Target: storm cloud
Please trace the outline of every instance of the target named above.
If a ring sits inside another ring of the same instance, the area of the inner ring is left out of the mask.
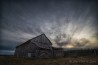
[[[17,45],[19,45],[24,42],[43,33],[45,33],[48,38],[50,39],[53,44],[54,47],[59,47],[59,46],[67,48],[71,47],[74,48],[91,48],[98,47],[98,41],[96,41],[98,38],[96,35],[98,33],[97,16],[97,4],[95,0],[89,0],[91,1],[85,0],[87,1],[77,0],[74,1],[70,0],[63,0],[59,1],[53,0],[49,0],[25,1],[19,1],[11,0],[9,1],[2,1],[2,15],[0,25],[1,23],[0,31],[1,35],[0,42],[1,40],[0,47],[1,51],[4,50],[11,50],[13,51]],[[90,40],[89,44],[88,42],[84,44],[79,41],[80,39],[83,39]],[[93,42],[92,40],[93,38]]]

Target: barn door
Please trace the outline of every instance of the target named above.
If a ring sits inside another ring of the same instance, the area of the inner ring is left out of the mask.
[[[39,58],[49,58],[50,56],[50,52],[49,52],[46,50],[40,50]]]
[[[31,53],[28,53],[28,57],[31,57]]]
[[[35,53],[28,53],[28,57],[35,57]]]

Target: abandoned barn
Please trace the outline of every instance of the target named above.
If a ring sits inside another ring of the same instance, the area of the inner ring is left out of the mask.
[[[55,57],[55,56],[59,57],[60,55],[60,57],[64,56],[63,49],[61,48],[56,48],[52,47],[52,45],[51,41],[47,38],[45,34],[42,34],[38,36],[29,40],[22,44],[16,47],[15,54],[15,56],[20,57],[26,57],[39,58],[44,58]]]

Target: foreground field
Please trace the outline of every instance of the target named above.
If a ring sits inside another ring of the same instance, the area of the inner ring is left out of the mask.
[[[98,56],[68,56],[61,58],[62,57],[58,58],[42,59],[37,59],[27,58],[23,58],[9,57],[2,57],[4,56],[0,57],[0,65],[98,65]]]

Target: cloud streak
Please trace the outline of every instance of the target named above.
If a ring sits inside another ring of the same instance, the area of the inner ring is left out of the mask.
[[[58,45],[59,45],[66,48],[72,47],[75,48],[79,47],[79,45],[75,40],[79,40],[83,38],[90,40],[90,43],[85,43],[84,45],[80,45],[80,46],[84,48],[88,47],[89,48],[94,47],[98,47],[98,41],[96,41],[96,33],[98,33],[97,28],[97,24],[95,23],[98,23],[96,17],[97,19],[96,14],[97,13],[96,2],[94,1],[87,1],[89,2],[83,1],[65,1],[61,0],[63,1],[31,1],[33,2],[26,1],[28,2],[24,1],[25,2],[14,1],[6,2],[8,1],[2,2],[2,12],[1,29],[0,27],[1,32],[1,36],[0,41],[2,41],[2,43],[0,43],[0,46],[6,46],[11,47],[9,44],[13,44],[12,48],[13,47],[15,47],[15,46],[20,44],[36,36],[42,34],[40,33],[45,33],[49,39],[50,39],[53,44],[53,46],[58,47]],[[93,41],[91,43],[91,41],[93,37]],[[8,43],[6,42],[5,44],[5,41],[9,41]],[[72,39],[71,41],[70,38]],[[70,41],[69,43],[69,39]],[[13,43],[10,43],[11,42]]]

